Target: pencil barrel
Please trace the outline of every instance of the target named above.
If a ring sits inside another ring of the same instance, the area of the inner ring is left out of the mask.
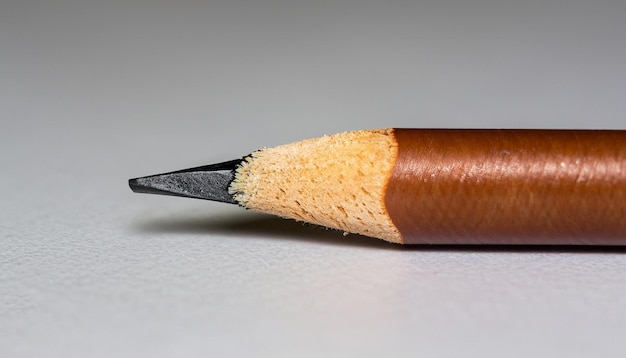
[[[626,131],[534,130],[441,130],[395,129],[393,133],[398,143],[398,154],[385,194],[385,207],[406,244],[546,244],[573,245],[626,245]]]

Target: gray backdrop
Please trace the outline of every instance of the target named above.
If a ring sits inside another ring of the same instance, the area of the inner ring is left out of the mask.
[[[626,258],[623,250],[432,248],[404,249],[374,240],[279,220],[223,204],[131,194],[127,178],[236,158],[258,148],[353,129],[385,127],[477,127],[626,128],[626,1],[574,0],[286,1],[56,1],[2,0],[0,10],[0,357],[340,356],[422,355],[427,356],[623,356],[623,334],[626,330]]]

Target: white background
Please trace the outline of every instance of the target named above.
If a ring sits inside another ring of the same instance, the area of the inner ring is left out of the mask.
[[[256,214],[226,204],[134,194],[126,187],[128,178],[237,158],[256,149],[347,130],[384,127],[445,127],[626,128],[626,2],[562,0],[302,1],[62,1],[3,0],[0,4],[0,356],[5,357],[416,356],[540,357],[544,356],[623,357],[626,326],[626,257],[621,249],[417,247],[411,249]]]

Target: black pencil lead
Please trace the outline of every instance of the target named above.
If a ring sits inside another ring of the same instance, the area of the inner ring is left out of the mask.
[[[132,179],[129,180],[129,186],[133,192],[177,196],[210,200],[228,203],[237,204],[237,202],[228,191],[228,187],[234,179],[236,169],[243,160],[239,159],[216,164],[197,167],[171,172]]]

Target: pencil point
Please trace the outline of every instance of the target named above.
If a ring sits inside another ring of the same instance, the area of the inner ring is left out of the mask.
[[[132,191],[138,193],[144,193],[177,196],[202,199],[237,204],[237,202],[232,195],[228,193],[228,188],[235,176],[235,170],[242,160],[234,160],[232,161],[198,167],[160,174],[131,179],[129,181],[129,185]]]

